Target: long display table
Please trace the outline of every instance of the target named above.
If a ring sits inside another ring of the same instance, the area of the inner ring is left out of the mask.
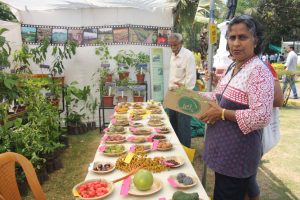
[[[178,139],[168,119],[168,117],[161,105],[160,107],[162,114],[155,114],[155,116],[160,116],[163,118],[164,126],[170,128],[170,133],[164,135],[169,142],[173,145],[172,149],[168,151],[152,151],[147,153],[147,157],[159,157],[180,156],[184,160],[184,164],[177,168],[170,168],[166,170],[162,171],[158,173],[153,173],[154,178],[159,179],[162,183],[162,188],[157,192],[153,194],[146,196],[134,196],[130,194],[126,195],[120,195],[122,181],[114,184],[114,191],[107,197],[105,199],[117,200],[121,199],[128,200],[143,199],[152,200],[168,200],[172,199],[173,193],[179,190],[189,193],[196,192],[199,194],[200,199],[207,200],[209,199],[190,161]],[[190,188],[186,189],[181,189],[175,188],[169,183],[168,178],[172,175],[176,175],[181,172],[188,174],[194,177],[198,180],[196,185]],[[100,175],[93,172],[89,170],[85,180],[101,178],[112,181],[121,177],[125,176],[127,173],[121,171],[116,169],[109,173]],[[99,148],[104,145],[104,142],[100,140],[100,145],[96,152],[93,162],[102,161],[116,163],[117,157],[109,157],[100,152]],[[151,114],[144,114],[142,120],[136,121],[142,123],[147,127],[151,128],[153,134],[155,134],[156,129],[147,125]],[[129,138],[132,134],[129,126],[125,126],[126,134],[123,135]],[[128,151],[133,144],[133,143],[127,141],[123,144]],[[148,105],[144,102],[143,105],[145,107]],[[127,113],[131,113],[130,109]],[[147,142],[151,145],[153,143]]]

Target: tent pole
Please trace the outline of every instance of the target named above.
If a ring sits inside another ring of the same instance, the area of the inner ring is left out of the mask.
[[[216,26],[214,23],[214,18],[215,2],[214,0],[210,0],[210,8],[209,31],[209,36],[208,55],[208,73],[211,73],[213,68],[213,45],[216,41]],[[202,177],[202,184],[205,190],[206,188],[207,169],[207,167],[205,163],[204,162],[204,167]],[[208,92],[211,92],[212,90],[212,76],[207,83],[207,88]],[[205,137],[204,135],[204,139],[205,141]],[[205,131],[206,133],[206,128]]]

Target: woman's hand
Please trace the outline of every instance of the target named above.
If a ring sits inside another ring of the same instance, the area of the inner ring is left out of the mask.
[[[212,85],[215,86],[217,85],[218,81],[218,79],[215,72],[213,71],[212,70],[210,74],[207,69],[206,71],[205,69],[205,78],[204,76],[205,81],[209,81],[212,77]]]
[[[214,124],[216,121],[221,120],[222,109],[219,105],[214,102],[210,101],[211,102],[208,102],[211,107],[199,117],[199,121],[200,120],[208,124]]]

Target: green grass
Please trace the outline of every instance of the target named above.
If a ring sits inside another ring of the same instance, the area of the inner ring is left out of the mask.
[[[300,126],[299,120],[300,118],[300,107],[288,105],[286,108],[282,108],[280,113],[281,135],[281,139],[278,145],[263,157],[257,176],[261,191],[261,200],[294,200],[299,199],[300,195],[300,132],[299,134]],[[73,136],[69,136],[70,147],[63,153],[62,157],[64,168],[51,174],[49,180],[43,184],[43,189],[49,200],[60,200],[73,199],[71,191],[72,187],[79,182],[83,181],[87,173],[88,164],[93,160],[96,150],[99,144],[99,136],[98,131],[93,131],[86,134]],[[203,147],[203,138],[193,138],[192,147],[197,149],[195,158],[193,165],[200,178],[202,177],[203,169],[203,164],[201,154]],[[214,173],[208,169],[207,178],[206,191],[210,197],[212,197],[214,181]],[[24,199],[26,200],[33,199],[30,195]]]

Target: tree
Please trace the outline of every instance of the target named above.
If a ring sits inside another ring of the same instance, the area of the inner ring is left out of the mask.
[[[17,22],[17,20],[15,16],[14,16],[10,10],[10,8],[5,4],[1,2],[0,3],[0,19],[6,21],[12,21]]]
[[[267,44],[271,43],[276,45],[281,46],[281,40],[299,40],[300,28],[300,14],[299,10],[300,4],[300,0],[251,0],[253,1],[245,0],[238,0],[237,15],[244,14],[250,14],[261,22],[264,27],[265,35],[265,43]]]
[[[200,33],[203,28],[207,26],[208,21],[209,17],[209,8],[210,0],[181,0],[178,5],[175,12],[175,30],[183,35],[184,39],[184,45],[189,49],[198,53],[200,50],[199,43],[200,45]],[[221,11],[224,6],[223,0],[216,0],[216,4],[215,12],[217,21],[222,15]],[[194,20],[196,15],[197,15],[198,20]]]

